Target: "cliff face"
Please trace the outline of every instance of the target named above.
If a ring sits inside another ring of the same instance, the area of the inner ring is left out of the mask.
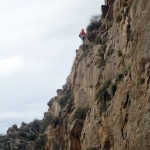
[[[23,124],[19,129],[15,126],[9,129],[6,136],[0,136],[0,149],[4,150],[7,149],[19,149],[19,145],[23,144],[22,149],[51,150],[150,150],[150,63],[150,0],[105,0],[105,5],[102,6],[102,12],[101,19],[93,19],[87,28],[87,37],[83,43],[76,52],[76,57],[73,63],[72,70],[67,79],[66,83],[62,88],[57,90],[57,95],[48,102],[49,109],[44,115],[43,120],[36,120],[29,124]]]

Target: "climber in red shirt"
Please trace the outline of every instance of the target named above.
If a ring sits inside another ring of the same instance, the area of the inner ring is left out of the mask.
[[[81,29],[81,31],[79,35],[79,36],[84,42],[85,37],[85,33],[86,34],[84,30],[85,29]]]

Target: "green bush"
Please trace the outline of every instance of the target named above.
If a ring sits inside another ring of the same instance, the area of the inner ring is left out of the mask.
[[[117,76],[117,80],[118,82],[122,80],[124,75],[123,74],[120,74]]]
[[[46,135],[42,134],[44,135],[40,135],[38,139],[36,140],[35,145],[35,149],[38,150],[44,150],[45,148],[45,144],[47,140],[47,139]]]
[[[103,47],[101,47],[103,51],[105,51],[107,47],[107,45],[105,44],[103,45],[101,46]]]
[[[118,56],[121,57],[123,55],[121,50],[118,50]]]
[[[62,109],[63,108],[65,107],[68,100],[68,99],[72,99],[72,93],[73,92],[70,91],[66,92],[64,96],[59,100],[59,103]]]
[[[90,23],[91,22],[99,21],[100,20],[100,16],[98,15],[92,15],[90,19]]]
[[[116,22],[118,23],[122,20],[122,16],[120,15],[119,14],[116,18]]]
[[[115,84],[112,84],[110,88],[112,95],[114,95],[117,89],[117,84],[113,83]]]
[[[110,56],[113,54],[114,50],[115,49],[109,49],[107,55]]]
[[[26,138],[27,138],[27,133],[24,132],[26,131],[20,131],[19,134],[21,137]]]
[[[54,127],[56,127],[60,122],[59,117],[53,117]]]
[[[27,140],[29,141],[33,141],[36,140],[37,136],[38,135],[32,134],[31,134],[27,136]]]
[[[86,29],[87,33],[91,33],[93,30],[98,29],[99,29],[99,28],[101,25],[100,20],[100,16],[98,15],[94,15],[96,16],[92,16],[90,20],[90,22]]]
[[[40,133],[44,133],[46,129],[49,125],[53,125],[51,126],[56,127],[59,123],[59,117],[55,117],[53,116],[49,113],[45,113],[43,120],[41,121],[40,132]]]
[[[111,81],[109,80],[107,81],[106,81],[102,87],[102,88],[99,89],[96,94],[96,100],[102,99],[108,95],[108,88],[111,84]]]
[[[74,114],[73,117],[74,121],[76,119],[80,119],[85,120],[87,112],[88,112],[89,108],[85,107],[81,107],[83,108],[78,108]]]
[[[99,50],[98,48],[98,53],[101,58],[100,61],[97,62],[97,67],[101,68],[101,67],[105,66],[106,62],[105,58],[104,60],[104,55],[107,45],[105,43],[104,46],[103,44]]]
[[[37,131],[39,132],[40,130],[41,121],[36,119],[34,121],[30,123],[31,128],[32,128]]]
[[[106,65],[106,62],[103,57],[102,58],[98,65],[98,68],[100,68]]]
[[[111,28],[113,24],[112,22],[108,22],[107,27],[107,29]]]
[[[134,35],[133,31],[129,28],[127,28],[127,41],[133,41],[134,37]]]
[[[94,44],[102,44],[102,41],[101,36],[98,35],[95,39],[94,42]]]
[[[48,125],[53,124],[53,118],[50,113],[45,113],[43,120],[41,122],[40,132],[43,133],[44,133],[46,129],[48,126]]]

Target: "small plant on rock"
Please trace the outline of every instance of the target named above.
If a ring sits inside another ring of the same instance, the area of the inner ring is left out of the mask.
[[[121,57],[123,55],[121,50],[118,50],[118,56]]]
[[[133,41],[134,39],[134,35],[133,31],[129,28],[127,28],[127,40],[129,41]]]
[[[103,47],[101,47],[103,51],[105,51],[107,47],[107,45],[105,44],[103,45],[101,46]]]
[[[106,65],[106,62],[103,57],[102,57],[99,63],[98,64],[98,68],[100,68]]]
[[[119,73],[121,74],[118,74],[117,79],[118,82],[122,80],[123,78],[123,74]]]
[[[116,18],[116,22],[119,23],[120,23],[121,19],[122,21],[122,16],[120,15],[119,14]]]
[[[41,134],[35,142],[35,149],[39,150],[43,150],[45,146],[46,140],[47,142],[47,138],[46,134],[42,134],[42,136]]]
[[[114,50],[115,49],[109,49],[107,55],[110,56],[113,54]]]
[[[90,33],[94,30],[96,29],[100,29],[99,28],[101,25],[100,20],[100,16],[99,15],[95,15],[91,17],[90,22],[86,29],[88,33]]]
[[[95,39],[94,44],[101,44],[102,42],[102,40],[100,36],[98,35]]]
[[[81,107],[83,108],[78,108],[73,116],[74,120],[77,119],[85,120],[87,112],[88,112],[89,108],[85,107]]]
[[[107,80],[103,85],[102,88],[101,86],[97,92],[95,98],[96,96],[96,99],[100,105],[100,108],[101,112],[106,112],[108,108],[110,105],[111,98],[111,94],[109,90],[109,89],[111,85],[111,80]]]
[[[110,88],[112,95],[113,97],[117,89],[117,84],[115,83],[113,84],[112,84]]]
[[[72,99],[72,92],[70,91],[66,92],[65,94],[59,101],[60,106],[63,108],[65,107],[68,100],[68,99]]]
[[[119,74],[117,77],[117,81],[120,82],[123,78],[124,75],[123,74]]]
[[[107,95],[108,95],[108,88],[111,84],[111,81],[109,80],[107,81],[106,81],[102,87],[102,88],[99,89],[96,94],[96,99],[101,99]]]

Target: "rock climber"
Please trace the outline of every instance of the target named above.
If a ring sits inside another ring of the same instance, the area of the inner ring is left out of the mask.
[[[85,33],[86,34],[84,30],[85,29],[81,29],[81,31],[79,35],[79,36],[84,42],[85,37]]]

